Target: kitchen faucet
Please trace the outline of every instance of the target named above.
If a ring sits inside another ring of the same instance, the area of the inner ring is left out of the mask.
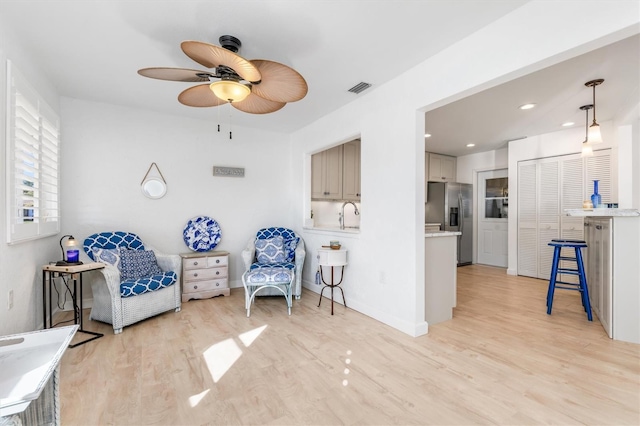
[[[349,204],[353,205],[354,209],[354,213],[355,215],[359,215],[360,213],[355,203],[351,201],[346,201],[342,204],[341,211],[339,218],[340,225],[340,229],[345,229],[344,218],[344,209],[347,204]]]

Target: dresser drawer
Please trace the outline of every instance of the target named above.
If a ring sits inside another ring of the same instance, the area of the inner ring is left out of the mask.
[[[185,270],[183,276],[185,282],[190,281],[194,281],[215,279],[226,278],[228,275],[228,267],[220,267],[218,268],[199,269]]]
[[[218,280],[195,281],[191,282],[184,282],[183,287],[183,293],[190,293],[208,291],[213,290],[224,289],[228,288],[228,281],[225,279],[220,279]]]
[[[213,256],[209,257],[202,257],[183,259],[183,266],[185,270],[192,269],[198,269],[215,267],[228,265],[228,256]]]

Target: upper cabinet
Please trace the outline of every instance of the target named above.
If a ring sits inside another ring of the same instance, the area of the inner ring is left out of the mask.
[[[428,181],[439,182],[456,182],[456,158],[454,157],[437,154],[429,153],[428,152],[427,157],[428,172],[427,170]]]
[[[355,201],[360,201],[361,196],[360,173],[360,164],[361,160],[360,149],[360,140],[354,140],[343,145],[343,176],[342,195],[344,200]]]
[[[339,200],[360,201],[360,140],[354,140],[319,153],[312,155],[312,189],[311,191],[313,200]]]
[[[312,155],[312,199],[323,200],[337,200],[342,199],[343,163],[342,146],[337,146],[331,149]]]

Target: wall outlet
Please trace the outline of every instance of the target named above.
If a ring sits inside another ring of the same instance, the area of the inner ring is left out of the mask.
[[[8,310],[11,310],[13,307],[13,299],[14,295],[13,290],[9,290],[8,295]]]

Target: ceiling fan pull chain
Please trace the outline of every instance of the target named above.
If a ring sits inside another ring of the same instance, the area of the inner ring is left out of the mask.
[[[221,131],[220,120],[220,108],[218,108],[217,111],[218,130],[219,133]]]
[[[228,102],[229,116],[229,138],[231,141],[232,137],[232,127],[231,123],[232,121],[232,115],[231,102]]]

